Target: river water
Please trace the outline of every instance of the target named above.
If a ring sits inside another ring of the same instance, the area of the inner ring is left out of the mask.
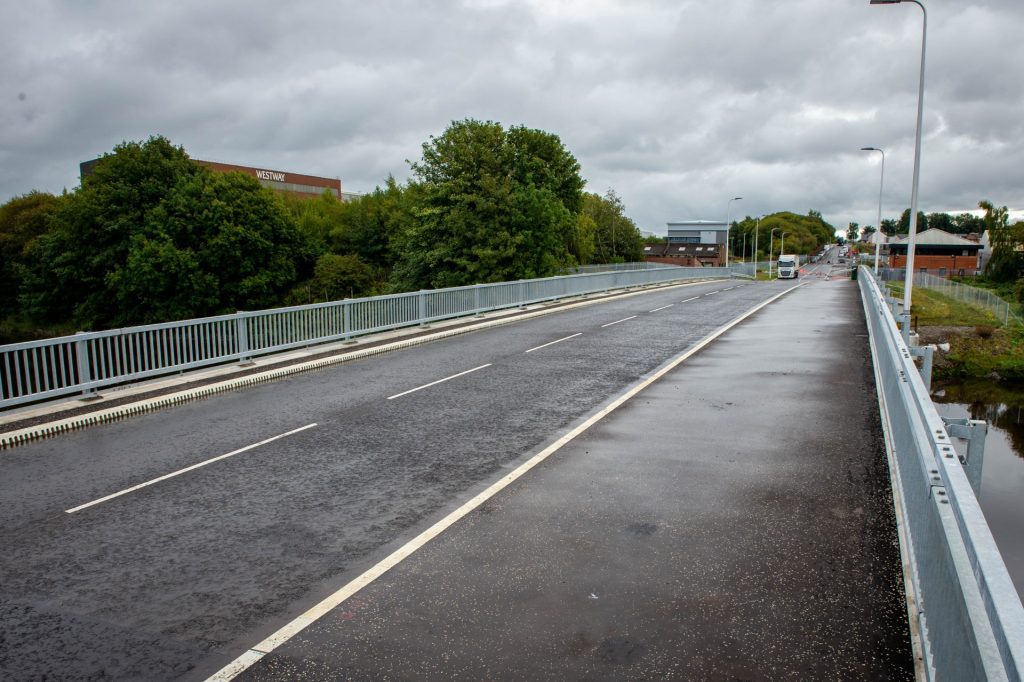
[[[980,497],[980,504],[1018,593],[1024,597],[1024,490],[1024,386],[1008,388],[986,380],[936,386],[932,396],[940,415],[947,417],[981,419],[988,421],[990,426],[986,440]]]

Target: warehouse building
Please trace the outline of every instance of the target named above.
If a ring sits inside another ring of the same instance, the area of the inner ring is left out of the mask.
[[[193,159],[197,163],[205,166],[216,172],[239,172],[255,177],[264,187],[302,197],[311,198],[322,195],[325,190],[329,191],[338,199],[344,201],[351,200],[360,195],[349,192],[343,192],[340,178],[330,178],[234,164]],[[80,175],[83,180],[101,159],[93,159],[80,164]]]

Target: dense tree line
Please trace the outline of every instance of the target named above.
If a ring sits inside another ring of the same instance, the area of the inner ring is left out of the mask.
[[[835,228],[824,220],[820,212],[812,210],[806,215],[801,215],[790,212],[779,212],[764,216],[759,221],[749,216],[740,221],[734,222],[731,229],[732,255],[750,258],[754,258],[755,235],[758,258],[774,258],[782,253],[784,235],[785,253],[806,254],[813,253],[826,244],[835,241]]]
[[[389,177],[380,188],[344,204],[328,193],[312,200],[277,194],[242,173],[216,173],[192,161],[184,150],[162,137],[123,143],[103,157],[75,190],[59,196],[34,191],[0,205],[0,317],[33,325],[98,329],[382,293],[551,276],[580,264],[642,259],[641,235],[612,191],[603,196],[585,192],[579,164],[556,135],[520,126],[505,128],[496,123],[464,119],[424,143],[422,160],[412,164],[412,179],[402,184]]]

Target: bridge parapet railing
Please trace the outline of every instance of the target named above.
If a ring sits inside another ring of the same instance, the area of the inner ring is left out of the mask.
[[[901,543],[910,568],[912,616],[917,618],[928,680],[1020,680],[1024,670],[1024,609],[959,458],[881,290],[870,269],[862,266],[858,280],[869,328],[893,481],[893,493],[901,525]]]
[[[105,387],[298,348],[448,319],[616,289],[702,278],[731,277],[728,269],[643,264],[619,264],[608,271],[370,297],[227,315],[102,331],[0,346],[0,409],[60,396],[92,392]]]

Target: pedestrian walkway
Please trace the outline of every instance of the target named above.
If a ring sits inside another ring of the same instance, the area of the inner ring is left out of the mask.
[[[715,680],[838,679],[913,679],[913,666],[898,546],[865,324],[855,283],[838,280],[807,282],[706,347],[400,563],[263,657],[239,677],[248,680],[425,679],[692,679]]]

